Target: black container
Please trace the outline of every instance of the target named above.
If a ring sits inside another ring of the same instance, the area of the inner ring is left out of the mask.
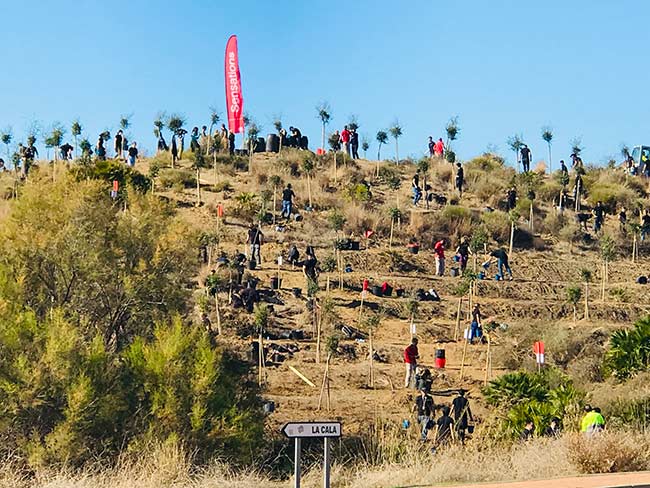
[[[388,284],[385,288],[385,290],[383,293],[384,296],[388,297],[392,296],[393,288],[389,285]]]
[[[266,143],[266,152],[272,152],[276,153],[279,152],[279,142],[280,140],[278,135],[274,134],[270,134],[267,136]]]
[[[408,249],[411,254],[418,254],[419,252],[419,246],[410,246]]]
[[[371,293],[376,296],[380,297],[384,295],[383,294],[381,286],[377,285],[373,285],[371,288]]]
[[[293,289],[292,287],[292,292],[295,298],[299,298],[301,297],[302,289],[300,288],[294,287]]]
[[[349,245],[349,249],[352,251],[359,251],[360,249],[360,242],[358,241],[350,241]]]
[[[255,270],[257,266],[257,264],[256,259],[253,257],[251,257],[248,262],[248,269],[251,270]]]
[[[435,354],[435,358],[440,359],[445,359],[445,349],[436,349]]]
[[[281,287],[282,281],[279,277],[273,276],[275,277],[271,277],[271,289],[276,290],[280,289]]]
[[[266,143],[264,139],[265,138],[260,137],[258,138],[257,138],[254,150],[255,153],[265,152],[266,148]]]
[[[402,298],[404,296],[405,292],[405,290],[403,289],[398,289],[394,292],[396,292],[396,296],[399,298]]]

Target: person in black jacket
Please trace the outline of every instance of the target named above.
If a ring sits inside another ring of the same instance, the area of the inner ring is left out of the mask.
[[[461,197],[462,197],[464,181],[464,171],[462,167],[461,163],[457,163],[457,169],[455,182],[455,186],[456,188],[459,192]]]
[[[350,142],[352,155],[352,159],[359,159],[358,149],[359,147],[359,136],[356,130],[352,128],[350,138]]]

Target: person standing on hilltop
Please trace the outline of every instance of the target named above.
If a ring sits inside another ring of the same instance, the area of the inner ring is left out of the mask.
[[[464,171],[460,162],[456,163],[457,168],[455,182],[455,186],[459,193],[462,198],[464,180]]]
[[[98,160],[103,161],[106,159],[106,150],[104,146],[104,134],[100,134],[96,145],[96,152]]]
[[[191,132],[190,150],[194,153],[200,151],[199,136],[199,131],[198,127],[194,126]]]
[[[172,166],[175,164],[178,158],[178,149],[176,141],[176,135],[172,133],[171,142],[171,146],[170,150],[172,161]]]
[[[350,132],[350,143],[351,149],[352,159],[359,159],[358,151],[359,145],[359,136],[356,130],[352,129]]]
[[[118,159],[122,159],[122,154],[123,132],[120,128],[120,130],[118,130],[114,137],[114,144],[115,158]]]
[[[434,245],[435,258],[436,266],[436,275],[440,277],[444,276],[445,266],[445,245],[446,243],[444,238],[437,241]]]
[[[404,359],[406,372],[405,377],[405,388],[409,388],[412,382],[415,378],[415,374],[417,366],[417,362],[419,358],[418,344],[418,340],[415,336],[411,341],[411,344],[405,348],[404,353]]]
[[[290,183],[288,183],[282,193],[282,207],[281,216],[286,218],[288,220],[290,219],[292,212],[292,205],[295,194]]]
[[[442,138],[439,138],[434,147],[434,155],[439,158],[443,158],[445,146],[444,145]]]
[[[523,171],[524,173],[528,173],[530,170],[530,163],[532,158],[532,154],[531,151],[526,144],[523,144],[523,145],[520,150],[521,159],[522,163]]]
[[[429,136],[428,141],[428,146],[429,154],[430,158],[433,158],[435,154],[435,143],[432,136]]]
[[[349,130],[347,124],[341,132],[340,137],[341,144],[342,143],[345,154],[349,157],[351,156],[350,147],[350,140],[351,134]]]
[[[228,131],[227,142],[228,140],[228,151],[231,156],[233,156],[235,152],[235,133],[231,131]]]
[[[134,167],[138,157],[138,153],[137,144],[136,142],[133,142],[128,150],[128,154],[127,165],[131,167],[132,168]]]

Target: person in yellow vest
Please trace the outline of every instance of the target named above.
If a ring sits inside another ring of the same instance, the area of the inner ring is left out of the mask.
[[[590,405],[586,405],[584,409],[586,414],[582,418],[580,431],[589,436],[593,435],[604,430],[605,424],[604,418],[601,413],[599,408],[593,409]]]

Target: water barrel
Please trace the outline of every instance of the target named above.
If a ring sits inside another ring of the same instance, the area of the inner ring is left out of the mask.
[[[435,367],[441,369],[445,368],[446,362],[445,353],[445,349],[436,349],[435,354]]]
[[[279,136],[276,134],[270,134],[267,136],[266,143],[266,152],[272,152],[276,153],[279,152]]]
[[[258,137],[255,144],[254,151],[255,153],[264,152],[266,148],[266,143],[263,137]]]

